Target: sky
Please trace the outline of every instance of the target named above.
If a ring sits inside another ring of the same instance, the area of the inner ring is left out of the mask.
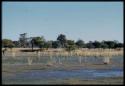
[[[9,39],[14,40],[18,40],[19,38],[19,34],[26,33],[27,33],[27,37],[42,36],[47,40],[56,40],[59,34],[63,34],[67,36],[65,37],[70,40],[75,40],[76,42],[79,38],[80,39],[84,40],[85,42],[98,40],[96,41],[109,40],[118,40],[118,41],[123,43],[123,2],[2,2],[2,39],[6,38]]]

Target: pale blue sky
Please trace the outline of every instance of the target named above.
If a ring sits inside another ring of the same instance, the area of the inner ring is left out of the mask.
[[[25,32],[28,33],[28,36],[43,36],[48,40],[56,40],[57,36],[62,33],[66,35],[67,39],[71,39],[77,41],[75,40],[81,39],[88,43],[89,40],[93,41],[96,40],[100,41],[105,40],[118,40],[119,42],[123,42],[123,3],[121,2],[3,2],[2,5],[2,38],[8,38],[14,40],[18,40],[20,34]]]

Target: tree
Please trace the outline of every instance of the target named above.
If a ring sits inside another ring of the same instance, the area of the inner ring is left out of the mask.
[[[103,40],[101,43],[101,48],[105,48],[103,49],[108,48],[108,45],[106,43],[105,44]]]
[[[7,39],[3,39],[2,42],[2,46],[5,47],[11,48],[15,46],[12,41],[13,40]]]
[[[123,48],[123,43],[117,43],[115,46],[115,48]]]
[[[60,48],[61,47],[61,43],[58,41],[53,41],[52,44],[52,48]]]
[[[76,47],[75,44],[74,40],[67,40],[66,46],[66,50],[70,52],[70,51],[75,50]]]
[[[66,43],[66,36],[62,34],[60,34],[57,38],[57,40],[61,43],[61,47],[64,48]]]
[[[108,45],[108,48],[114,48],[115,46],[115,45],[114,41],[104,41],[104,43]]]
[[[78,48],[82,48],[85,47],[85,44],[83,40],[78,40],[76,43],[76,44]]]
[[[43,36],[41,37],[32,37],[31,42],[32,48],[32,52],[33,50],[34,45],[40,48],[42,48],[44,44],[45,40]]]
[[[94,43],[93,41],[93,45],[96,47],[94,48],[101,48],[101,43],[99,41],[95,41]]]
[[[43,36],[41,37],[34,37],[33,40],[35,45],[41,48],[45,45],[44,44],[45,40]]]
[[[114,48],[121,48],[122,47],[122,43],[120,43],[116,40],[112,41],[114,42]]]
[[[19,41],[13,41],[13,43],[15,46],[13,47],[20,47],[21,45]]]
[[[90,42],[86,44],[86,47],[92,49],[90,48],[95,48],[95,46],[94,46],[92,41],[88,41]]]
[[[66,51],[70,51],[69,52],[76,49],[75,45],[69,45],[66,47]]]
[[[52,41],[48,41],[44,43],[44,48],[48,48],[46,49],[51,48],[52,48]]]
[[[28,47],[26,46],[27,40],[27,33],[22,33],[24,34],[20,34],[19,43],[20,41],[20,46],[26,48],[24,47]]]
[[[34,39],[31,40],[32,51],[33,51],[34,43]]]
[[[75,44],[74,40],[67,40],[66,43],[66,45],[75,45]]]

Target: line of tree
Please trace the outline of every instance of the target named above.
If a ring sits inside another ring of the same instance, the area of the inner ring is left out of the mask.
[[[65,35],[64,34],[60,34],[60,36],[59,34],[56,41],[46,41],[44,37],[43,36],[39,37],[40,36],[36,37],[32,37],[34,38],[30,41],[30,43],[27,43],[27,48],[28,46],[28,44],[31,44],[32,49],[33,47],[46,48],[65,48],[69,50],[74,50],[76,48],[90,48],[88,49],[95,48],[105,48],[103,49],[108,48],[114,48],[112,49],[117,48],[122,48],[124,46],[123,43],[121,43],[115,40],[113,41],[105,41],[105,40],[100,42],[98,41],[90,41],[87,43],[86,43],[82,40],[80,39],[75,42],[76,41],[67,39]],[[9,47],[7,48],[19,47],[17,48],[22,47],[19,45],[21,45],[19,41],[13,41],[9,39],[3,39],[2,42],[2,47],[6,47],[4,48]]]

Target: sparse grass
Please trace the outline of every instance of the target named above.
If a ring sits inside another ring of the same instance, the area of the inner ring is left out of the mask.
[[[118,51],[116,50],[112,50],[106,49],[108,50],[90,49],[92,50],[77,50],[70,52],[63,51],[58,51],[54,52],[54,50],[50,51],[52,50],[37,53],[35,52],[20,52],[16,51],[15,54],[15,58],[12,58],[11,53],[12,52],[7,52],[6,56],[3,56],[2,61],[2,76],[4,76],[3,83],[4,84],[42,84],[69,84],[73,85],[78,84],[115,84],[122,84],[123,82],[123,77],[114,77],[106,78],[91,80],[84,80],[77,78],[59,79],[49,79],[45,80],[44,78],[39,80],[35,79],[31,80],[30,79],[25,81],[26,80],[24,80],[17,78],[17,80],[9,79],[8,78],[12,77],[19,73],[32,71],[33,70],[40,70],[44,71],[57,70],[77,70],[82,68],[89,69],[110,69],[114,67],[117,68],[123,68],[123,65],[121,61],[120,62],[117,60],[122,59],[116,56],[120,55],[123,55],[123,51],[122,50]],[[99,59],[103,59],[99,57],[106,57],[111,55],[113,58],[111,58],[111,63],[106,65],[102,63],[98,63]],[[91,59],[97,59],[97,62],[92,63],[92,60],[88,61],[89,57]],[[84,62],[84,57],[87,57],[87,62]],[[59,58],[62,63],[63,64],[59,64]],[[118,59],[114,59],[115,55]],[[28,59],[29,61],[29,66],[28,63]],[[32,63],[31,61],[32,58]],[[77,57],[79,58],[76,58]]]
[[[9,55],[14,57],[17,56],[24,56],[22,55],[31,56],[41,56],[39,57],[46,56],[62,56],[66,57],[71,56],[78,56],[87,57],[91,56],[98,57],[109,57],[123,55],[123,49],[118,50],[114,49],[80,49],[69,52],[64,50],[65,49],[61,49],[59,52],[57,48],[57,50],[56,53],[54,49],[50,49],[40,52],[41,51],[37,52],[20,52],[18,48],[16,52],[16,50],[15,48],[13,52],[11,51],[6,52],[6,55],[10,56]]]

